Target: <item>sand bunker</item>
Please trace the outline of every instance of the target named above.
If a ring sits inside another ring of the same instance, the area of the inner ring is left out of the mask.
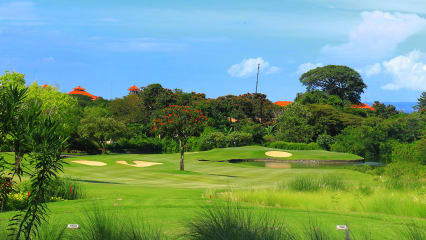
[[[279,151],[269,151],[264,154],[271,157],[291,157],[292,155],[291,153]]]
[[[136,164],[130,164],[125,161],[116,161],[116,163],[130,166],[137,167],[147,167],[155,165],[160,165],[164,163],[149,162],[141,161],[132,161]]]
[[[79,160],[74,160],[76,161],[72,161],[72,162],[85,165],[94,166],[103,166],[107,165],[106,163],[97,161],[93,161]]]

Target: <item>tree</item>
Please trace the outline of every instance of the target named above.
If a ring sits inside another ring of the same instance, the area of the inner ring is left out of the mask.
[[[371,114],[378,117],[386,119],[399,114],[399,113],[393,105],[389,104],[390,105],[386,105],[383,103],[378,102],[380,101],[375,101],[373,105],[374,109],[374,111],[371,111]]]
[[[308,123],[312,116],[311,112],[304,106],[298,103],[293,103],[285,107],[277,122],[277,128],[276,135],[278,140],[286,141],[291,142],[309,142],[313,139],[314,130],[312,126]]]
[[[162,109],[167,107],[167,106],[175,104],[175,96],[171,90],[169,89],[164,88],[159,84],[151,84],[141,90],[139,94],[143,102],[143,103],[150,115],[154,112]]]
[[[63,93],[57,90],[57,88],[50,86],[40,86],[35,82],[28,87],[28,94],[27,101],[37,101],[41,102],[41,111],[44,116],[48,116],[53,119],[59,122],[59,126],[66,135],[68,135],[76,129],[79,121],[78,114],[79,116],[79,110],[78,101],[70,95]]]
[[[31,150],[29,147],[27,135],[35,128],[36,122],[41,114],[41,103],[37,101],[27,101],[28,89],[23,86],[18,86],[14,84],[11,84],[4,87],[2,85],[0,92],[1,107],[0,112],[1,142],[11,147],[15,155],[15,170],[12,177],[17,176],[20,178],[23,173],[21,167],[21,163],[25,154],[29,153]]]
[[[188,106],[172,105],[168,107],[163,109],[161,114],[154,121],[154,130],[158,133],[166,135],[173,138],[177,138],[181,150],[180,159],[180,170],[184,172],[184,157],[185,147],[189,138],[192,136],[197,135],[203,130],[204,124],[207,119],[207,117],[203,115],[201,111],[192,108]]]
[[[324,104],[331,105],[335,107],[343,107],[344,104],[342,100],[339,96],[333,95],[328,95],[324,92],[319,90],[314,90],[314,91],[302,93],[298,93],[294,101],[300,103],[304,105],[315,104]]]
[[[12,71],[14,72],[5,71],[5,74],[1,76],[0,77],[0,86],[6,87],[7,86],[12,84],[16,86],[25,86],[25,75],[17,72]]]
[[[117,119],[122,121],[127,124],[132,123],[147,123],[149,120],[149,115],[148,115],[142,100],[138,95],[129,95],[122,98],[118,98],[111,101],[109,105],[109,109],[113,116]]]
[[[24,172],[21,167],[24,156],[28,154],[28,161],[25,161],[25,173],[30,179],[30,186],[32,194],[28,198],[26,208],[11,218],[8,228],[13,235],[13,239],[22,239],[21,235],[27,240],[35,238],[38,232],[39,227],[47,218],[47,206],[44,202],[46,192],[50,182],[63,170],[63,161],[60,155],[64,148],[67,140],[64,136],[62,129],[59,128],[59,122],[41,114],[41,103],[37,101],[32,101],[27,99],[28,89],[23,85],[13,83],[0,85],[0,146],[7,144],[11,144],[15,153],[15,164],[10,164],[1,159],[0,164],[0,178],[2,186],[0,193],[0,206],[4,203],[8,196],[7,194],[15,190],[11,187],[15,184],[16,176],[20,179]]]
[[[351,101],[349,102],[354,103],[360,103],[360,94],[363,93],[365,88],[367,87],[359,73],[352,69],[346,66],[333,65],[329,65],[324,67],[320,67],[311,70],[303,74],[300,78],[301,83],[306,86],[309,92],[319,89],[325,92],[329,95],[335,95],[339,97],[343,100]]]
[[[84,110],[83,117],[78,128],[78,132],[80,136],[87,139],[91,139],[97,142],[101,147],[102,153],[106,153],[106,146],[108,141],[117,139],[125,133],[125,125],[121,122],[111,117],[107,110],[103,108],[99,107],[89,107]]]
[[[426,110],[426,92],[423,92],[419,98],[418,97],[418,102],[416,106],[413,108],[419,111],[420,112],[422,112]]]

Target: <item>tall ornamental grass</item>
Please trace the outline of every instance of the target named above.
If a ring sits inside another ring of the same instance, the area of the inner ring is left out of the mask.
[[[205,206],[187,225],[187,234],[185,234],[184,239],[197,240],[227,240],[229,239],[236,240],[294,240],[298,239],[296,234],[290,231],[274,217],[264,212],[264,213],[255,212],[249,209],[246,209],[239,205],[226,200],[225,202],[219,203],[215,202],[210,206]]]
[[[81,229],[77,231],[78,234],[71,239],[76,240],[162,240],[166,238],[158,226],[153,226],[138,218],[133,218],[126,215],[121,215],[117,213],[112,213],[98,207],[93,207],[90,211],[86,211],[84,218],[81,225]]]

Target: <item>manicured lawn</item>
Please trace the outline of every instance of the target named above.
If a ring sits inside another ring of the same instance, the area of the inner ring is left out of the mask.
[[[140,215],[149,223],[162,226],[163,230],[170,236],[178,236],[185,233],[185,223],[195,215],[200,207],[210,203],[209,195],[213,192],[235,190],[241,191],[257,189],[270,189],[279,184],[299,176],[312,176],[337,175],[342,177],[347,184],[356,186],[362,183],[373,186],[377,184],[373,176],[342,168],[310,168],[274,169],[227,163],[216,161],[237,158],[258,158],[265,157],[264,153],[272,149],[257,146],[239,148],[217,149],[211,151],[195,153],[186,153],[185,158],[185,172],[178,171],[179,165],[179,154],[121,154],[82,156],[65,159],[70,164],[65,167],[64,175],[78,179],[85,186],[87,193],[87,199],[49,203],[52,224],[79,223],[84,212],[90,211],[94,205],[100,206],[106,210],[116,212],[125,217]],[[314,207],[305,207],[295,204],[289,207],[282,204],[259,204],[255,202],[245,201],[241,204],[259,211],[271,211],[284,221],[293,223],[299,226],[313,218],[322,223],[330,231],[335,231],[336,225],[348,223],[354,231],[367,230],[373,233],[373,239],[398,239],[395,232],[407,223],[418,222],[425,224],[425,219],[374,212],[374,209],[362,212],[357,211],[326,208],[322,209],[320,203],[316,203]],[[357,159],[357,156],[319,151],[287,151],[294,154],[292,159],[319,159],[330,160]],[[140,168],[117,164],[116,161],[124,161],[131,163],[135,160],[164,163],[162,165]],[[72,160],[85,160],[106,162],[107,166],[89,166],[73,163]],[[0,228],[3,228],[7,218],[13,215],[13,211],[0,214]],[[299,194],[303,201],[308,202],[310,194]],[[292,195],[291,201],[297,202],[296,195]],[[332,203],[330,199],[326,199],[327,206]],[[322,197],[318,197],[312,201],[319,201]],[[197,161],[202,159],[211,161]]]

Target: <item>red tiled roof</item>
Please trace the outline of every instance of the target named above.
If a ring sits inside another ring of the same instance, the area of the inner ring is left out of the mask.
[[[292,103],[291,101],[278,101],[274,102],[274,104],[284,107]]]
[[[132,86],[127,90],[132,91],[140,91],[139,87],[138,87],[134,85]]]
[[[93,99],[91,100],[96,100],[98,97],[91,94],[85,91],[85,88],[84,88],[80,86],[79,86],[75,88],[73,88],[75,89],[67,94],[74,95],[84,95],[89,97]]]
[[[351,108],[366,109],[368,109],[374,111],[375,109],[367,104],[363,103],[356,105],[351,105]]]

